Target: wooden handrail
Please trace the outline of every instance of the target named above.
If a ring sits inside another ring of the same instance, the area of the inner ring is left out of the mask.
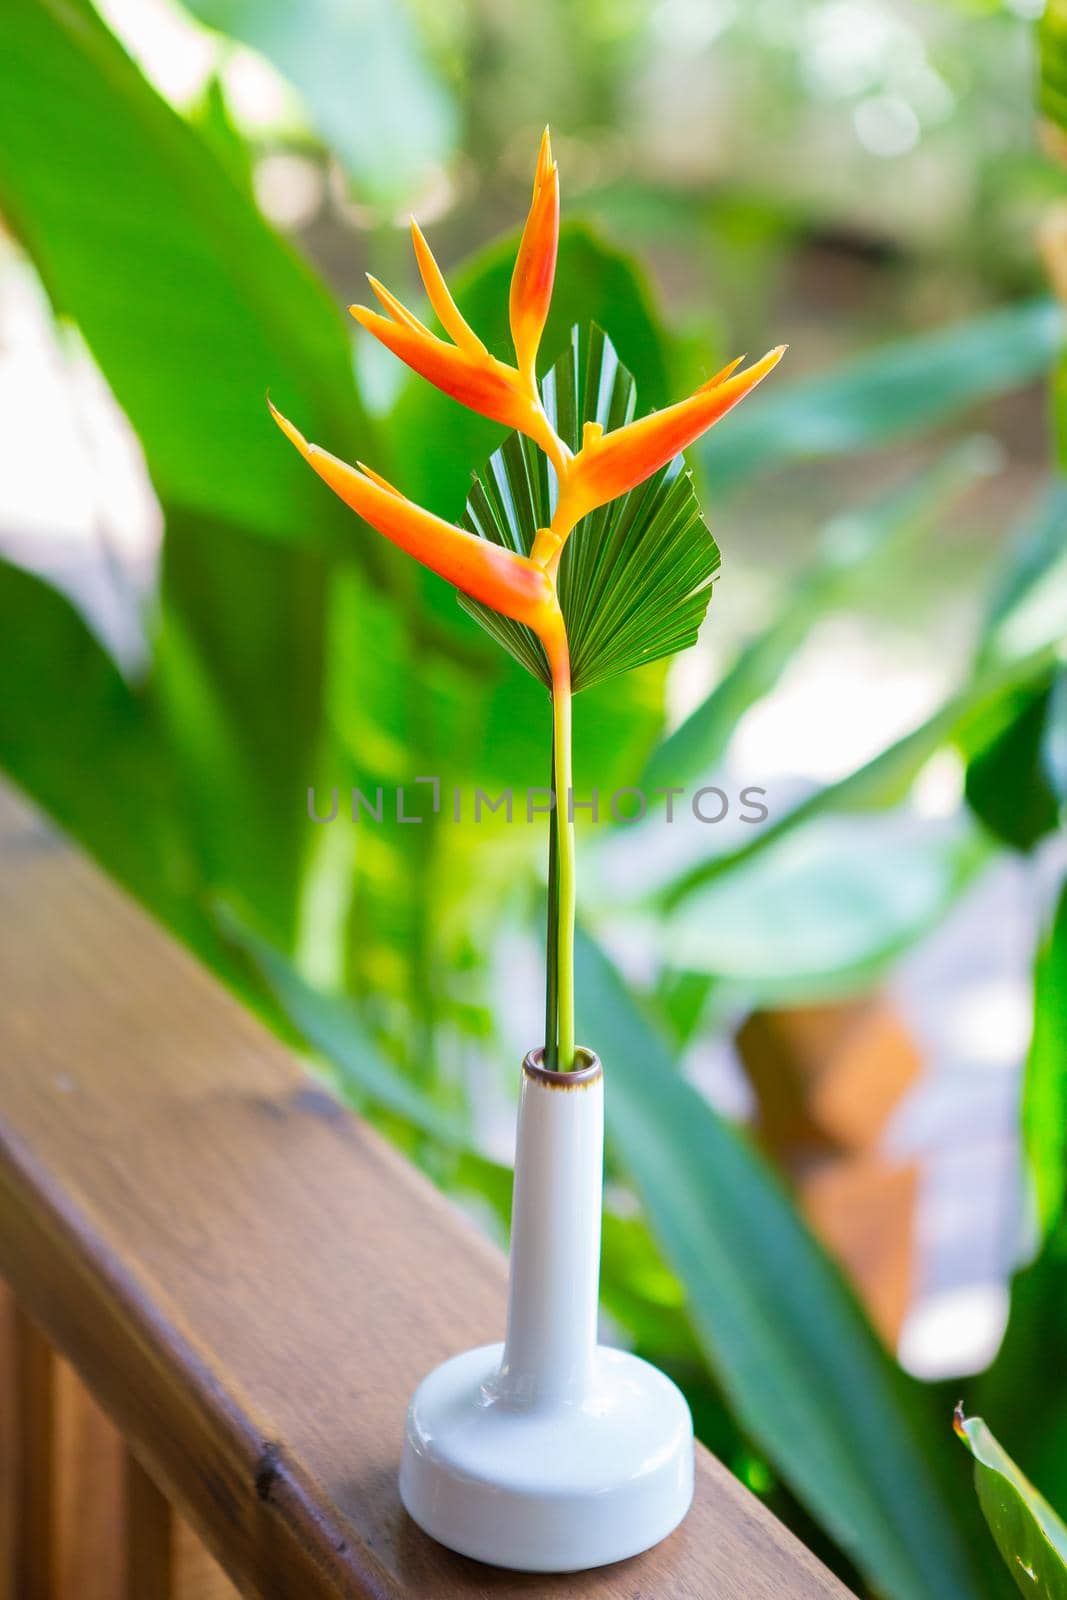
[[[699,1451],[696,1503],[682,1528],[655,1551],[618,1566],[558,1579],[499,1572],[444,1552],[412,1525],[397,1500],[396,1473],[405,1401],[418,1378],[446,1355],[501,1335],[504,1309],[504,1261],[437,1192],[374,1133],[305,1076],[298,1062],[218,983],[18,796],[0,788],[0,1270],[24,1311],[69,1360],[157,1488],[184,1515],[242,1593],[287,1600],[339,1597],[597,1597],[601,1600],[843,1600],[848,1591],[705,1450]]]

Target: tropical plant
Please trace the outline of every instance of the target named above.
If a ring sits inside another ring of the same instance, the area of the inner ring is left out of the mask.
[[[306,815],[308,787],[394,788],[416,772],[444,772],[465,789],[522,783],[544,767],[540,640],[512,618],[464,598],[510,650],[493,650],[433,578],[353,530],[249,402],[266,390],[343,456],[382,463],[423,507],[480,537],[481,572],[497,572],[491,544],[525,558],[551,519],[552,466],[541,447],[411,381],[372,413],[363,402],[333,293],[256,209],[243,137],[197,107],[180,116],[151,86],[86,0],[0,7],[0,212],[51,299],[57,326],[85,343],[137,437],[166,523],[159,590],[146,614],[144,665],[121,669],[65,594],[34,572],[0,564],[0,759],[5,769],[422,1167],[503,1229],[511,1175],[488,1153],[470,1082],[509,1040],[489,958],[525,939],[545,893],[523,828],[467,827],[426,811],[421,826],[322,827]],[[1017,523],[977,647],[941,703],[909,733],[732,846],[656,871],[643,894],[606,885],[595,840],[611,833],[640,858],[640,836],[609,825],[586,832],[575,1020],[613,1067],[603,1299],[622,1336],[684,1383],[703,1439],[853,1583],[900,1600],[984,1600],[1006,1590],[945,1424],[944,1394],[903,1374],[770,1165],[687,1079],[691,1053],[720,1026],[727,1008],[871,984],[953,904],[972,879],[974,851],[1020,850],[990,796],[1045,794],[1026,831],[1055,828],[1046,794],[1062,799],[1064,489],[1055,483]],[[581,598],[637,564],[587,571],[596,554],[624,550],[631,531],[695,556],[671,649],[699,625],[715,555],[684,475],[672,464],[573,531],[554,575],[571,655],[576,782],[672,784],[712,775],[744,712],[769,696],[820,619],[858,605],[865,582],[923,592],[924,563],[971,514],[961,494],[991,463],[974,438],[988,406],[1048,371],[1062,348],[1062,312],[1045,295],[955,317],[951,326],[887,337],[880,311],[878,344],[757,397],[691,454],[717,498],[716,529],[729,557],[729,492],[744,491],[746,519],[772,511],[771,475],[815,461],[833,487],[834,515],[772,607],[679,728],[666,732],[663,670],[654,664],[598,684],[590,678],[589,626],[601,670],[628,667],[643,651],[658,589],[634,588],[627,651],[606,650],[610,594],[594,612]],[[1025,1115],[1042,1227],[1037,1255],[1016,1278],[1004,1348],[971,1395],[1051,1502],[1065,1504],[1067,1393],[1060,1364],[1067,1242],[1063,1226],[1065,914],[1061,901],[1039,954]],[[643,272],[592,228],[572,221],[560,227],[557,280],[543,335],[542,407],[549,427],[577,455],[586,421],[617,429],[642,405],[664,406],[688,348],[664,332]],[[820,223],[766,197],[649,195],[628,184],[616,210],[630,242],[670,225],[713,234],[720,262],[756,308],[768,292],[751,268]],[[930,759],[948,752],[971,768],[967,794],[984,820],[950,847],[921,832],[922,872],[885,832]],[[324,82],[284,41],[336,23],[328,8],[196,2],[198,14],[262,43],[307,95]],[[347,89],[312,117],[355,176],[394,203],[393,147]],[[488,352],[505,350],[515,243],[503,240],[449,277]],[[594,939],[624,917],[643,937],[642,982],[625,981]],[[708,936],[753,907],[779,967],[753,970],[753,945]],[[358,32],[364,11],[344,32],[349,65],[381,60],[381,31]],[[885,494],[852,488],[903,444],[895,485]],[[707,286],[701,249],[702,351],[721,308]],[[438,160],[456,123],[446,115],[422,124]],[[953,306],[960,272],[974,294],[975,264],[952,259]],[[387,228],[356,241],[387,252]],[[929,893],[886,893],[917,876]],[[960,581],[978,584],[969,546]],[[795,929],[785,969],[780,928]]]
[[[688,399],[634,421],[632,382],[602,345],[588,363],[554,370],[547,410],[535,366],[552,299],[559,240],[559,181],[546,127],[537,160],[531,207],[522,234],[510,286],[509,316],[516,366],[497,360],[460,313],[417,223],[411,224],[414,248],[426,294],[451,343],[436,336],[371,275],[369,280],[387,315],[358,306],[350,308],[357,321],[419,374],[465,405],[516,430],[543,452],[551,476],[547,484],[534,459],[523,462],[537,490],[519,529],[493,513],[460,529],[415,504],[368,466],[352,467],[308,440],[273,405],[271,411],[282,430],[326,484],[371,525],[476,602],[475,616],[550,690],[553,716],[552,761],[554,812],[550,851],[545,1060],[567,1072],[575,1066],[574,932],[576,903],[571,699],[573,692],[639,664],[653,662],[693,639],[708,602],[718,553],[698,514],[679,454],[748,394],[777,363],[785,348],[779,346],[743,372],[737,359],[710,378]],[[571,535],[577,556],[562,565]]]

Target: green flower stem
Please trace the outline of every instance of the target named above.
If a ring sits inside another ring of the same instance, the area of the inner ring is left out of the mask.
[[[556,901],[555,938],[556,1007],[558,1020],[558,1070],[567,1071],[573,1069],[575,1054],[574,975],[574,937],[576,900],[574,827],[570,812],[570,798],[572,786],[572,751],[571,688],[569,664],[565,656],[553,664],[552,685],[555,810],[554,821],[558,874]]]
[[[557,936],[558,932],[558,854],[556,822],[553,816],[549,828],[548,886],[546,949],[545,1041],[544,1052],[544,1065],[550,1070],[557,1070],[558,1048]],[[555,757],[552,751],[550,786],[555,794]]]

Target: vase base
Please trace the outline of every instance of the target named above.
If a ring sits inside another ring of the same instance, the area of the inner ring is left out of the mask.
[[[420,1385],[409,1406],[400,1477],[400,1495],[407,1510],[420,1527],[446,1547],[491,1565],[538,1572],[578,1571],[631,1557],[659,1542],[679,1524],[691,1504],[693,1484],[693,1432],[688,1405],[676,1386],[652,1365],[629,1353],[601,1346],[596,1349],[593,1381],[582,1403],[516,1402],[501,1398],[495,1389],[503,1347],[499,1343],[466,1352],[435,1369]]]

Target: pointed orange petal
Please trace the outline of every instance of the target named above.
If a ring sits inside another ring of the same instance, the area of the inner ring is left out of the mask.
[[[450,345],[430,334],[421,332],[360,306],[352,306],[350,311],[357,321],[400,359],[440,389],[474,410],[508,426],[528,432],[536,423],[530,400],[520,390],[508,369],[485,354],[474,354]]]
[[[392,320],[409,328],[413,331],[429,338],[433,336],[430,330],[417,318],[378,280],[372,274],[366,273],[367,280],[375,294]]]
[[[361,461],[357,461],[357,470],[381,488],[399,498],[405,498],[401,491],[380,474]]]
[[[544,570],[527,558],[489,543],[419,507],[376,475],[371,477],[308,441],[268,400],[274,420],[315,471],[343,501],[392,542],[471,597],[540,631],[546,626],[556,607],[553,585]]]
[[[420,274],[430,302],[443,327],[457,345],[473,354],[484,354],[487,348],[470,327],[458,309],[429,246],[416,221],[412,217],[411,228],[413,245]]]
[[[548,165],[542,178],[539,157],[538,180],[518,251],[510,289],[509,310],[511,331],[519,368],[528,378],[533,379],[535,360],[550,307],[557,259],[559,230],[559,193],[558,170],[554,162]],[[542,145],[542,158],[548,149],[547,130]]]
[[[291,421],[282,414],[275,406],[268,395],[267,404],[272,417],[281,430],[300,453],[306,456],[309,448],[307,440]]]
[[[533,188],[533,198],[536,199],[539,190],[543,185],[550,171],[554,164],[551,147],[549,127],[546,125],[542,135],[535,172]]]
[[[731,376],[741,365],[746,358],[742,355],[730,362],[702,384],[699,393],[717,386]]]
[[[715,423],[757,385],[777,363],[787,347],[779,346],[743,372],[714,380],[683,401],[604,435],[578,454],[570,466],[553,522],[556,527],[571,527],[590,510],[625,493],[656,472]]]

